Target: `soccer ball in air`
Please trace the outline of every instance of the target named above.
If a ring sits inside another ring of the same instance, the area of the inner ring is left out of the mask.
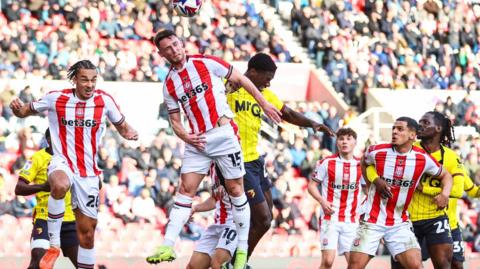
[[[201,8],[202,2],[201,0],[172,0],[173,4],[173,7],[176,11],[179,16],[191,17],[197,14]]]

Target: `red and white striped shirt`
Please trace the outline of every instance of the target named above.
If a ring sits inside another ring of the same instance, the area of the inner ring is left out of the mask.
[[[371,183],[365,203],[365,213],[362,217],[364,221],[381,225],[389,226],[393,226],[409,220],[407,209],[417,186],[424,173],[433,176],[437,176],[442,172],[442,167],[437,161],[421,148],[415,146],[408,152],[403,154],[396,151],[391,144],[374,145],[369,148],[365,158],[367,165],[374,164],[378,175],[384,178],[391,188],[392,198],[387,199],[383,199],[376,189],[375,185]]]
[[[360,164],[359,160],[355,158],[351,160],[342,159],[338,154],[336,154],[319,161],[314,172],[312,179],[321,183],[321,194],[332,206],[332,208],[335,212],[331,215],[323,215],[324,220],[355,223],[357,220],[358,206],[361,193],[360,191],[361,187],[362,176]]]
[[[171,68],[166,78],[163,89],[164,97],[169,113],[174,113],[179,112],[181,106],[186,114],[191,132],[196,133],[205,132],[215,127],[219,118],[223,116],[233,118],[233,113],[227,103],[223,78],[228,79],[232,71],[232,66],[219,58],[211,56],[197,55],[187,56],[186,63],[182,69],[178,70]]]
[[[230,198],[226,191],[224,187],[220,182],[220,180],[215,171],[214,165],[211,166],[210,172],[212,180],[214,183],[212,187],[212,194],[216,201],[215,220],[215,224],[232,224],[233,222],[232,204],[231,203]]]
[[[67,89],[60,91],[52,91],[48,93],[41,99],[30,104],[31,109],[36,112],[48,111],[48,118],[52,144],[54,154],[63,156],[66,160],[74,173],[82,177],[99,175],[101,171],[97,166],[97,156],[98,148],[106,128],[105,124],[107,118],[115,125],[122,124],[125,118],[112,97],[102,90],[95,90],[93,96],[86,101],[78,99],[74,93],[74,89]]]

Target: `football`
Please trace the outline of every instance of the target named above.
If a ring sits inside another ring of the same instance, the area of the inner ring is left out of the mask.
[[[176,11],[178,16],[191,17],[197,14],[201,8],[202,2],[201,0],[172,0],[173,2],[173,7]]]

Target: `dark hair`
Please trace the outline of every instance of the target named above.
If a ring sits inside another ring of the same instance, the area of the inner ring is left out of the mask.
[[[275,63],[269,55],[264,53],[258,53],[252,57],[248,62],[248,70],[250,69],[254,69],[260,71],[264,71],[275,72],[277,68],[276,64]]]
[[[357,134],[353,129],[349,128],[340,128],[336,133],[337,138],[339,138],[341,136],[351,136],[357,139]]]
[[[419,128],[419,124],[413,119],[412,118],[403,116],[396,119],[396,121],[402,121],[407,123],[407,127],[411,130],[417,132]]]
[[[159,47],[159,45],[160,41],[166,38],[168,38],[172,36],[176,36],[176,35],[173,31],[166,29],[164,30],[160,30],[162,31],[157,32],[153,40],[153,42],[158,49]]]
[[[45,138],[50,138],[51,136],[50,137],[50,132],[49,128],[47,128],[44,134]]]
[[[443,114],[436,111],[430,111],[426,113],[432,115],[436,126],[441,126],[440,143],[441,144],[445,146],[450,147],[453,142],[455,142],[454,128],[450,119],[449,119]]]
[[[95,69],[96,71],[96,67],[91,61],[87,60],[80,60],[70,67],[67,72],[67,78],[71,81],[74,79],[80,69]]]

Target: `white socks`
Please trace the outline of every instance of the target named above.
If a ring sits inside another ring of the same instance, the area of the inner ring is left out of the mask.
[[[94,269],[95,261],[95,248],[90,249],[86,249],[79,246],[78,248],[78,252],[77,265],[78,269]]]
[[[250,209],[245,192],[241,196],[237,197],[230,196],[231,201],[233,205],[232,211],[233,215],[233,219],[235,223],[238,236],[239,240],[238,241],[238,245],[237,249],[248,251],[248,237],[250,225]]]
[[[169,219],[166,230],[163,245],[168,246],[174,246],[175,242],[183,227],[187,222],[191,214],[192,198],[181,194],[177,193],[174,204],[170,212]]]
[[[50,240],[50,245],[56,247],[60,247],[60,233],[65,211],[65,204],[64,199],[56,200],[50,195],[48,199],[48,219],[47,224],[48,228],[48,232]]]

